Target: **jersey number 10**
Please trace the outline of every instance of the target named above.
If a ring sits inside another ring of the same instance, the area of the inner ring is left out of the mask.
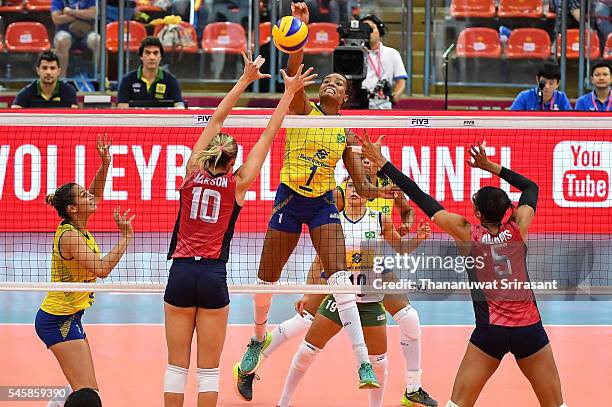
[[[191,205],[190,216],[191,219],[199,219],[205,222],[212,223],[216,223],[219,216],[221,200],[221,195],[219,191],[208,189],[203,190],[203,187],[195,187],[193,190],[193,197]],[[212,209],[209,215],[209,207],[212,201]]]

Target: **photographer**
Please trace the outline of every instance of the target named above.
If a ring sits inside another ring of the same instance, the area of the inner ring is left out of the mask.
[[[369,109],[391,109],[392,105],[397,101],[404,90],[407,77],[407,74],[400,53],[395,49],[383,45],[381,39],[387,32],[387,28],[381,19],[374,15],[369,15],[360,19],[360,21],[369,25],[372,31],[370,35],[370,45],[367,58],[367,75],[362,84],[362,88],[369,92]]]
[[[558,64],[547,62],[540,67],[536,76],[536,80],[537,86],[519,93],[510,108],[510,110],[526,111],[529,110],[541,111],[548,110],[556,110],[561,111],[572,110],[568,97],[564,92],[557,90],[559,86],[561,78],[561,73]]]

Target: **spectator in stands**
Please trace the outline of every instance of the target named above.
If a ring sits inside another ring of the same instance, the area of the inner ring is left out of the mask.
[[[118,21],[119,13],[119,0],[107,0],[106,13],[107,23]],[[135,1],[129,0],[124,0],[124,19],[127,21],[132,20],[134,16],[136,4]]]
[[[89,388],[82,388],[76,391],[75,391],[69,395],[65,402],[64,407],[102,407],[102,403],[99,395],[97,391],[93,389]]]
[[[568,97],[565,93],[557,90],[559,86],[561,75],[558,64],[547,62],[540,67],[536,76],[536,80],[537,86],[533,88],[520,92],[509,109],[512,110],[534,110],[538,111],[547,110],[559,110],[561,111],[572,110]]]
[[[60,80],[59,79],[62,70],[58,56],[53,51],[44,51],[37,57],[36,70],[38,77],[39,78],[21,90],[17,95],[11,107],[14,108],[22,108],[43,107],[46,103],[50,106],[58,106],[78,108],[76,91],[72,86]]]
[[[367,58],[367,74],[362,84],[362,88],[367,90],[370,95],[369,100],[369,105],[370,109],[391,109],[393,103],[397,101],[405,90],[405,85],[407,77],[407,73],[400,54],[396,49],[383,45],[381,39],[386,34],[388,29],[382,20],[375,15],[368,15],[359,20],[369,25],[372,30],[370,37],[370,48]]]
[[[600,61],[591,67],[591,82],[594,88],[592,92],[587,93],[579,98],[576,103],[575,110],[586,111],[603,111],[607,112],[612,111],[612,100],[610,87],[612,84],[612,67],[606,61]]]
[[[52,0],[51,5],[51,14],[52,20],[56,28],[56,33],[54,39],[54,46],[60,60],[60,64],[63,69],[63,74],[68,75],[69,52],[73,46],[90,49],[94,55],[98,55],[100,38],[95,29],[96,9],[96,0]]]
[[[138,54],[141,60],[141,64],[138,69],[130,72],[122,78],[119,87],[118,94],[117,107],[122,108],[127,108],[130,101],[174,101],[174,106],[178,108],[184,108],[184,103],[182,98],[180,86],[176,78],[170,73],[162,69],[160,64],[165,52],[159,39],[155,37],[149,36],[144,39],[139,47]]]
[[[600,40],[602,50],[603,50],[608,36],[612,33],[612,0],[596,0],[595,5],[595,17],[597,29]]]

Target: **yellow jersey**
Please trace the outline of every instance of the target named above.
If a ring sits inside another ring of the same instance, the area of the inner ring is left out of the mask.
[[[377,197],[379,198],[374,198],[367,201],[366,206],[369,209],[391,216],[395,201],[391,198],[387,198]],[[377,176],[376,182],[376,186],[382,188],[392,185],[390,178]],[[346,207],[346,183],[344,182],[338,186],[342,192],[344,199],[344,203]]]
[[[346,146],[347,135],[344,128],[295,128],[286,130],[285,152],[283,166],[281,173],[281,182],[299,194],[308,197],[318,197],[335,188],[335,179],[334,175],[337,162],[341,159]],[[312,109],[308,116],[325,116],[316,103],[311,103]]]
[[[51,276],[51,282],[72,282],[89,283],[97,281],[94,273],[87,270],[81,266],[73,259],[67,259],[62,256],[59,249],[59,243],[62,235],[68,231],[74,231],[78,233],[85,242],[88,248],[99,256],[100,250],[92,235],[88,231],[84,234],[67,221],[62,221],[55,232],[52,251]],[[92,306],[94,301],[94,292],[64,292],[55,291],[48,292],[41,306],[42,310],[50,314],[57,315],[69,315]]]

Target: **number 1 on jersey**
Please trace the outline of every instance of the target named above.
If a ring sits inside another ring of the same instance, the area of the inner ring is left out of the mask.
[[[193,190],[193,197],[191,205],[190,216],[191,219],[197,219],[199,215],[200,220],[210,223],[216,223],[219,217],[221,196],[220,192],[215,190],[207,189],[203,191],[203,187],[195,187]],[[211,199],[212,201],[212,213],[208,215],[208,209]]]
[[[316,172],[317,172],[318,168],[318,166],[314,165],[311,167],[310,168],[311,172],[309,177],[305,185],[298,187],[301,189],[310,192],[312,192],[312,188],[309,187],[309,186],[313,179]]]

